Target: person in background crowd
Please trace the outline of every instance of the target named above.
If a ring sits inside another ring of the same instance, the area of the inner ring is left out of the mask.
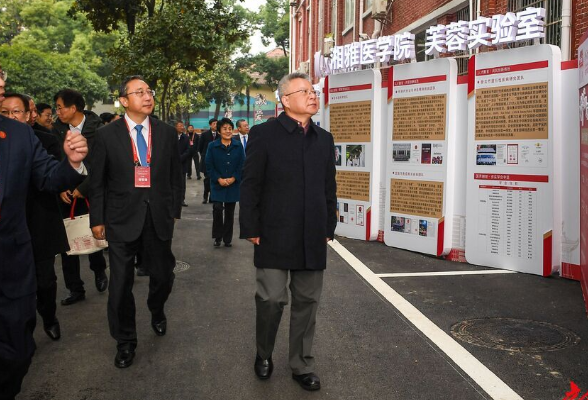
[[[175,260],[171,247],[175,220],[181,218],[182,202],[182,167],[178,150],[178,136],[173,127],[149,116],[153,111],[155,93],[140,76],[131,76],[122,81],[119,101],[126,111],[124,118],[107,125],[99,131],[94,147],[93,166],[91,183],[90,223],[94,237],[98,239],[107,239],[109,243],[110,281],[108,304],[108,317],[111,336],[117,341],[117,352],[114,363],[117,368],[127,368],[133,363],[137,342],[135,315],[135,301],[132,293],[135,255],[140,251],[149,264],[149,292],[147,302],[151,315],[151,327],[157,336],[166,335],[167,323],[164,306],[173,288]]]
[[[77,199],[74,214],[76,216],[87,214],[89,210],[84,199],[88,198],[92,166],[92,151],[97,129],[103,125],[101,119],[91,111],[85,110],[85,101],[81,93],[71,89],[63,89],[54,96],[58,118],[53,125],[53,132],[62,144],[68,131],[79,132],[88,140],[89,154],[85,163],[89,171],[90,176],[80,185],[63,192],[60,196],[62,203],[62,218],[69,218],[73,199]],[[62,305],[66,306],[74,304],[85,299],[84,283],[80,274],[80,257],[76,255],[70,256],[62,252],[62,268],[66,287],[70,292],[68,296],[61,301]],[[108,278],[106,274],[106,262],[102,250],[88,255],[90,268],[94,273],[94,281],[96,288],[99,292],[104,292],[108,286]]]
[[[239,119],[236,123],[238,132],[238,138],[240,141],[243,147],[244,151],[246,151],[247,142],[248,138],[249,130],[249,125],[247,121],[243,119]]]
[[[37,106],[38,117],[37,118],[37,124],[43,127],[47,132],[51,132],[53,125],[53,114],[52,109],[50,105],[46,103],[38,103]]]
[[[212,141],[216,140],[219,136],[217,133],[217,119],[212,117],[209,121],[210,129],[202,133],[199,141],[198,148],[201,158],[201,172],[203,172],[205,177],[204,180],[204,185],[203,200],[202,204],[205,204],[209,202],[210,188],[210,177],[207,172],[205,163],[206,153],[209,145]]]
[[[300,73],[292,73],[282,78],[278,87],[279,96],[285,111],[275,120],[255,126],[251,129],[241,186],[240,211],[240,236],[254,244],[254,262],[256,269],[256,331],[257,353],[253,369],[260,380],[270,378],[273,370],[272,354],[284,306],[288,303],[288,278],[292,298],[289,343],[289,362],[293,378],[305,390],[320,390],[320,379],[314,372],[315,363],[312,351],[317,311],[323,284],[323,272],[326,267],[327,242],[333,238],[337,221],[336,210],[337,203],[335,174],[334,141],[331,134],[313,123],[311,117],[318,111],[318,99],[308,76]]]
[[[109,113],[110,112],[105,112],[99,115],[104,125],[113,122],[121,117],[117,114]]]
[[[241,181],[241,175],[245,156],[239,141],[233,138],[233,122],[227,118],[223,118],[218,123],[218,129],[220,136],[220,140],[216,140],[210,143],[206,154],[206,169],[211,181],[211,201],[213,205],[213,220],[212,235],[215,247],[219,247],[222,239],[226,248],[232,246],[235,205],[239,200],[239,185]]]
[[[60,163],[45,152],[29,125],[21,123],[0,115],[0,182],[4,182],[0,187],[1,218],[0,223],[0,400],[13,400],[20,391],[23,380],[28,371],[35,349],[33,334],[36,323],[35,301],[37,287],[35,283],[35,268],[32,245],[27,225],[22,222],[26,220],[26,201],[30,185],[41,191],[58,192],[79,183],[86,171],[82,162],[88,151],[86,140],[82,135],[67,133],[63,150],[67,159]],[[0,67],[0,108],[4,100],[6,74]],[[12,109],[8,114],[22,114],[14,111],[25,111]]]
[[[195,149],[194,145],[194,141],[195,137],[197,138],[195,134],[194,127],[193,125],[189,124],[188,124],[186,129],[186,133],[189,139],[190,149],[190,165],[188,169],[187,175],[187,179],[192,179],[192,168],[191,166],[193,157],[193,153]]]
[[[195,170],[196,170],[197,180],[201,180],[202,178],[201,173],[201,169],[200,154],[198,150],[201,137],[201,131],[198,131],[194,130],[192,150],[193,157]]]
[[[26,207],[26,218],[31,237],[37,280],[37,310],[42,317],[44,332],[53,340],[59,340],[61,336],[60,324],[56,316],[57,279],[54,266],[55,256],[69,250],[67,236],[60,212],[56,194],[38,191],[32,184],[28,193]],[[21,94],[7,93],[1,108],[2,115],[22,123],[26,124],[30,115],[28,98]],[[61,161],[62,155],[57,138],[52,134],[42,131],[33,131],[45,150],[56,159]]]
[[[182,165],[182,190],[183,194],[182,201],[182,206],[187,208],[188,204],[185,202],[186,182],[186,177],[188,172],[191,168],[191,163],[192,157],[189,137],[185,133],[185,128],[184,124],[180,120],[175,124],[175,128],[178,136],[178,148],[180,156],[180,160]]]
[[[37,124],[36,119],[37,121],[38,114],[36,105],[32,97],[27,95],[24,95],[27,100],[28,100],[29,106],[29,117],[27,121],[28,124],[34,129],[40,130],[44,130],[44,128]]]

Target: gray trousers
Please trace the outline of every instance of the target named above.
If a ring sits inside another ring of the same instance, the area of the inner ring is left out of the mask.
[[[269,358],[272,354],[284,306],[288,304],[288,275],[290,275],[290,282],[289,286],[292,298],[289,339],[289,364],[294,374],[303,374],[314,372],[314,358],[312,354],[312,348],[315,330],[316,316],[323,285],[323,271],[282,270],[256,268],[256,338],[258,355],[264,359]]]

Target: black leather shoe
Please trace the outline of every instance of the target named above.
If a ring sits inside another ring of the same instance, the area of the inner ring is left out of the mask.
[[[227,247],[232,247],[232,244],[230,243],[225,243],[224,246]]]
[[[221,240],[219,239],[215,239],[214,244],[213,243],[214,247],[220,247],[221,243]]]
[[[184,207],[188,207],[188,205],[184,200],[182,203],[183,208]]]
[[[205,198],[202,202],[202,204],[207,204],[208,202]]]
[[[198,175],[197,180],[201,180],[202,178],[203,177],[199,176]]]
[[[100,292],[104,292],[108,287],[108,278],[105,272],[104,271],[101,273],[95,274],[95,285],[99,293]]]
[[[115,358],[115,362],[114,363],[117,368],[126,368],[132,365],[135,354],[135,350],[118,350]]]
[[[266,360],[262,359],[259,355],[256,355],[255,363],[254,368],[255,373],[258,378],[264,380],[270,378],[273,371],[273,362],[271,357]]]
[[[85,293],[81,292],[70,292],[68,296],[65,298],[61,300],[61,305],[66,306],[74,304],[79,302],[85,300]]]
[[[157,321],[152,321],[151,326],[152,324],[152,328],[157,336],[164,336],[166,333],[167,325],[167,321],[164,317],[164,319],[156,322]]]
[[[44,324],[44,331],[47,335],[48,337],[54,341],[60,340],[61,335],[59,322],[56,317],[53,322],[48,324]]]
[[[320,389],[320,379],[316,374],[312,373],[304,374],[298,375],[292,374],[292,378],[299,383],[302,388],[309,391],[314,391]]]
[[[192,176],[187,176],[187,179],[191,180],[192,178]]]
[[[139,276],[149,276],[149,272],[144,268],[142,267],[137,267],[136,275]]]

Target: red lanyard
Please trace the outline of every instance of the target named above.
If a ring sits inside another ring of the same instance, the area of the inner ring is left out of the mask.
[[[137,153],[137,149],[134,142],[133,141],[131,133],[131,130],[125,117],[125,123],[127,126],[131,140],[131,142],[133,153],[134,164],[137,165],[139,162],[138,154]],[[148,147],[147,160],[147,164],[151,164],[151,159],[152,145],[151,136],[152,130],[151,121],[149,118],[149,128]],[[137,134],[139,134],[138,131]]]

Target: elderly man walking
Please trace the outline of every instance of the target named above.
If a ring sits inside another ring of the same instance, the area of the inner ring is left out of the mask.
[[[273,370],[272,354],[283,309],[288,302],[287,282],[290,276],[290,290],[292,298],[289,345],[289,363],[293,373],[292,377],[306,390],[320,390],[320,378],[314,373],[315,365],[312,348],[317,310],[323,283],[323,273],[326,267],[327,242],[333,238],[336,225],[336,193],[334,143],[332,135],[312,122],[311,117],[318,111],[318,100],[307,74],[293,73],[282,78],[277,89],[285,111],[276,119],[253,127],[250,131],[241,189],[240,208],[240,237],[254,243],[254,263],[256,268],[256,331],[257,353],[254,366],[255,374],[261,379],[269,379]]]

